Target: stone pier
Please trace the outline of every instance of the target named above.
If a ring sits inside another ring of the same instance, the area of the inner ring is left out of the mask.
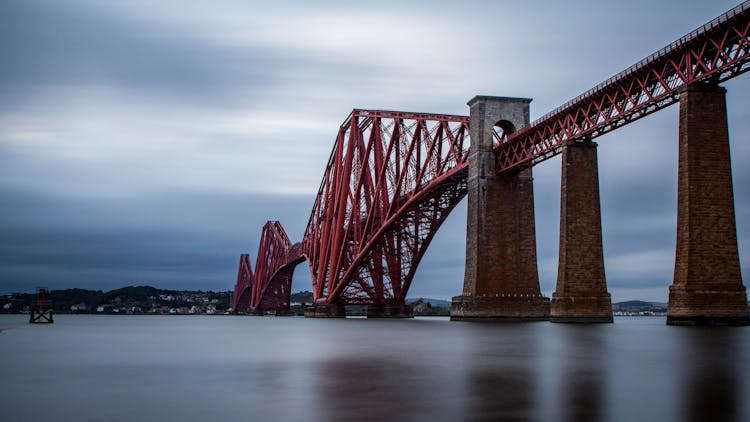
[[[304,316],[307,318],[346,318],[346,310],[344,305],[334,304],[314,304],[309,306],[305,307]]]
[[[748,313],[746,291],[741,278],[737,239],[726,111],[725,89],[714,84],[696,83],[685,87],[680,91],[679,110],[679,147],[676,256],[674,278],[669,290],[667,323],[671,325],[748,325]]]
[[[367,308],[367,318],[392,318],[396,319],[403,318],[414,318],[414,314],[413,307],[408,304],[386,304],[384,305],[369,305]]]
[[[589,323],[613,321],[611,301],[606,284],[603,255],[597,156],[597,144],[593,142],[578,142],[570,141],[563,148],[562,161],[559,256],[557,286],[552,298],[550,318],[552,322],[576,322]]]
[[[492,151],[493,139],[493,129],[496,125],[509,133],[529,124],[529,99],[517,98],[478,96],[469,101],[471,140],[469,159],[467,236],[464,286],[462,294],[453,298],[451,309],[451,320],[549,320],[549,299],[542,296],[539,286],[537,267],[532,170],[528,168],[515,172],[499,175],[495,173],[495,163]]]

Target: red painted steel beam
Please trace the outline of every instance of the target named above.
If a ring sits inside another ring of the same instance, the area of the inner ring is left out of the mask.
[[[310,267],[316,303],[359,304],[403,303],[417,267],[435,233],[450,212],[466,193],[469,137],[468,117],[395,111],[355,109],[341,125],[318,192],[302,243],[293,245],[279,222],[268,222],[263,229],[254,276],[248,262],[241,261],[235,293],[236,308],[242,307],[249,296],[248,307],[252,312],[288,309],[293,267],[306,259]],[[546,115],[529,126],[509,135],[496,133],[498,144],[495,148],[498,173],[532,165],[559,153],[563,143],[569,140],[594,138],[677,102],[679,88],[687,84],[703,81],[721,82],[750,70],[750,2],[746,2]]]
[[[494,149],[498,173],[533,165],[561,152],[562,145],[569,140],[592,139],[677,102],[679,89],[688,84],[704,81],[720,83],[750,70],[750,1],[746,1],[736,7],[556,109],[517,132],[501,139]]]
[[[341,126],[313,207],[304,238],[304,254],[308,259],[312,276],[314,299],[319,303],[358,304],[402,303],[420,260],[433,236],[448,214],[466,193],[466,175],[469,138],[468,117],[462,116],[355,109]]]
[[[250,307],[250,297],[254,280],[252,267],[249,256],[248,254],[242,254],[240,258],[238,269],[238,273],[233,296],[232,307],[234,313],[245,313],[249,311]]]
[[[270,311],[280,315],[290,311],[290,302],[292,281],[295,267],[306,259],[303,253],[303,243],[297,243],[292,245],[288,248],[285,256],[279,258],[274,264],[275,268],[263,284],[258,283],[258,290],[259,292],[257,301],[251,309],[255,314],[262,314]]]
[[[294,265],[290,265],[290,255],[293,245],[279,221],[269,221],[264,225],[261,236],[256,263],[253,288],[250,297],[250,311],[254,313],[261,313],[269,311],[281,312],[289,309],[289,301],[291,290],[291,275]],[[290,273],[279,275],[281,268],[290,267]]]
[[[284,312],[289,310],[292,277],[295,266],[306,259],[302,253],[302,243],[292,244],[284,229],[278,221],[269,221],[264,225],[258,250],[255,271],[253,271],[249,255],[245,254],[241,255],[238,270],[238,274],[233,297],[232,308],[235,313],[247,313]]]

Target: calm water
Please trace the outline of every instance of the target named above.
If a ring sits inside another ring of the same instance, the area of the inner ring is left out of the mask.
[[[336,320],[260,317],[140,316],[58,316],[53,326],[30,326],[24,316],[0,316],[0,420],[184,420],[319,421],[386,420],[689,421],[750,421],[750,328],[724,328],[702,329],[665,326],[663,318],[618,318],[612,325],[582,326],[541,323],[510,324],[453,323],[441,318],[392,321],[358,319]]]

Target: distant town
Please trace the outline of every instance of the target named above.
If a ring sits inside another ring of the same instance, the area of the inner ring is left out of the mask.
[[[150,286],[132,286],[105,292],[98,290],[74,289],[52,290],[47,294],[50,304],[55,313],[64,314],[121,314],[125,315],[148,314],[175,315],[203,314],[208,315],[225,313],[229,310],[232,292],[228,291],[221,292],[207,291],[182,291],[158,289]],[[36,293],[14,293],[0,297],[1,311],[5,313],[27,312],[31,304],[36,298]]]
[[[226,315],[232,313],[231,304],[232,291],[185,291],[158,289],[150,286],[132,286],[109,291],[78,289],[53,290],[49,292],[50,303],[55,313],[62,314],[157,315]],[[612,304],[614,316],[666,316],[667,303],[637,301],[626,301]],[[406,299],[414,308],[415,316],[449,316],[450,302],[444,300],[425,298]],[[31,304],[36,298],[36,293],[13,293],[0,296],[0,313],[27,313]],[[313,302],[313,292],[303,291],[291,294],[291,309],[298,315],[303,315],[305,306]],[[366,315],[366,306],[351,306],[347,308],[347,315]]]

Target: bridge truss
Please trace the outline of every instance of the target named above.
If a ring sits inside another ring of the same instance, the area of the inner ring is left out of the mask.
[[[279,222],[268,222],[264,227],[254,275],[247,255],[241,257],[233,305],[236,311],[264,312],[288,309],[293,267],[306,259],[310,267],[315,302],[322,304],[402,304],[417,267],[434,235],[449,213],[465,195],[468,166],[469,130],[468,116],[459,116],[355,109],[341,125],[301,243],[292,244]],[[495,132],[496,169],[500,173],[535,165],[561,152],[564,143],[571,140],[590,140],[678,102],[681,87],[694,83],[720,83],[750,70],[750,0],[745,2],[514,133]]]
[[[554,110],[517,132],[500,138],[494,149],[498,173],[538,163],[558,154],[566,141],[592,139],[678,102],[680,88],[689,84],[699,82],[720,83],[750,70],[750,2],[746,1],[736,7]]]
[[[363,304],[402,303],[420,260],[435,233],[450,212],[466,193],[466,177],[469,136],[467,117],[457,116],[380,111],[354,110],[341,126],[321,184],[305,234],[305,251],[310,263],[315,301],[320,303]]]

